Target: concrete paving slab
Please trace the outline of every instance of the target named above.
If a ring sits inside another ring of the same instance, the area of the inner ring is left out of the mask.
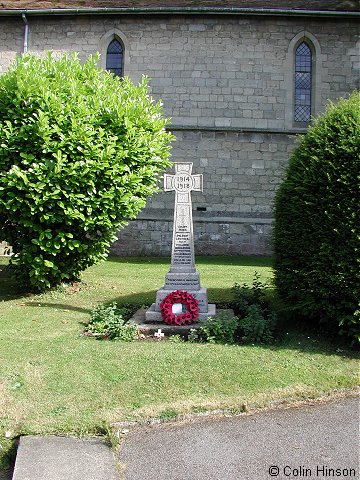
[[[13,480],[120,480],[116,470],[114,457],[110,448],[104,441],[97,439],[80,439],[69,437],[58,437],[54,436],[44,437],[26,436],[28,437],[21,437],[13,476]]]
[[[329,480],[333,478],[356,480],[360,478],[359,455],[359,398],[347,398],[333,403],[270,411],[248,415],[182,424],[164,424],[159,426],[134,429],[125,437],[120,453],[120,461],[125,465],[125,480],[269,480],[273,478],[280,480],[304,480],[315,479]]]

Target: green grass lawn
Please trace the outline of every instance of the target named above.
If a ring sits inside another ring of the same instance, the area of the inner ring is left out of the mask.
[[[110,258],[107,262],[93,267],[84,273],[84,281],[79,288],[69,288],[38,295],[17,295],[14,285],[1,270],[6,260],[0,261],[0,467],[11,445],[11,438],[21,434],[51,434],[59,433],[83,435],[102,432],[112,422],[220,408],[241,410],[244,404],[250,408],[266,406],[279,399],[300,399],[319,396],[339,389],[355,387],[358,382],[358,355],[332,344],[291,331],[272,346],[236,346],[146,341],[138,341],[131,343],[100,341],[80,335],[93,307],[100,302],[116,301],[120,303],[149,304],[154,301],[156,290],[163,285],[165,275],[169,268],[169,259],[120,259]],[[209,302],[218,303],[231,301],[231,288],[235,282],[251,284],[255,270],[259,273],[262,281],[272,280],[271,260],[266,258],[208,258],[196,258],[202,284],[209,289]]]

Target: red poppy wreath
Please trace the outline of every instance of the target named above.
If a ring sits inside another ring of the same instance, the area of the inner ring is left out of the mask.
[[[181,290],[177,290],[169,294],[160,304],[160,308],[163,319],[166,324],[175,325],[187,325],[191,324],[195,322],[198,316],[199,312],[198,300],[189,293]],[[187,310],[179,315],[175,315],[172,308],[175,303],[181,303],[185,308]]]

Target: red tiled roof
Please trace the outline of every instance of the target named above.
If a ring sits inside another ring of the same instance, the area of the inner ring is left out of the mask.
[[[195,1],[191,0],[125,0],[121,1],[107,0],[42,0],[38,1],[30,0],[0,0],[0,10],[11,10],[72,9],[115,8],[133,8],[137,9],[146,8],[185,8],[208,7],[221,9],[222,8],[239,8],[262,9],[304,10],[319,11],[360,11],[360,5],[359,0],[261,0],[223,0],[219,2],[208,0]]]

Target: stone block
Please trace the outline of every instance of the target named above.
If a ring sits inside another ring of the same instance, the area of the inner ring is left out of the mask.
[[[166,274],[165,281],[165,285],[163,289],[173,291],[175,290],[194,291],[200,290],[200,276],[198,272],[187,272],[183,273],[179,272],[171,272],[171,271]]]
[[[156,321],[162,321],[160,310],[160,304],[169,294],[178,289],[179,288],[171,289],[167,289],[163,288],[158,290],[156,297],[156,302],[146,311],[145,316],[145,323],[150,323]],[[191,290],[187,287],[185,291],[186,291],[196,298],[199,304],[199,318],[204,318],[213,314],[215,306],[209,306],[208,301],[207,292],[207,288],[201,288],[197,290]]]
[[[156,303],[153,303],[145,312],[145,318],[142,318],[142,322],[145,324],[145,328],[147,324],[155,324],[157,329],[159,328],[159,324],[163,324],[165,326],[160,310],[158,312]],[[197,321],[206,321],[210,317],[216,317],[216,304],[208,304],[207,312],[200,312],[198,316]],[[185,326],[189,329],[194,327],[191,326]],[[175,327],[176,331],[178,326],[168,326],[171,327]],[[161,327],[162,329],[165,327]]]
[[[89,480],[114,480],[118,479],[118,475],[115,464],[115,458],[108,445],[100,439],[78,439],[70,437],[62,437],[50,436],[46,437],[24,436],[20,439],[14,473],[13,480],[80,480],[84,479]]]
[[[252,168],[255,169],[264,169],[264,160],[253,160],[252,163]]]

